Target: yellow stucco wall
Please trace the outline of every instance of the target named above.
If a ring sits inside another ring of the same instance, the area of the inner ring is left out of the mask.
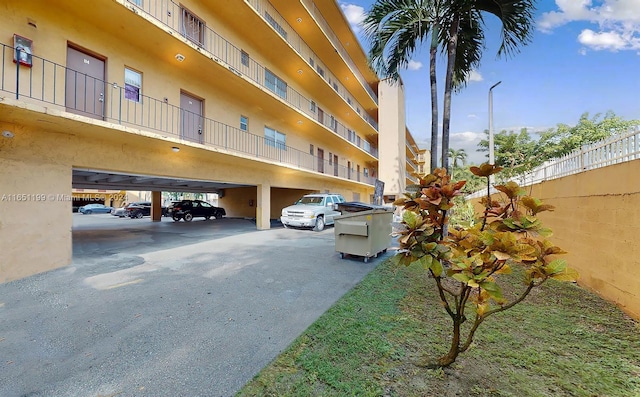
[[[540,218],[554,233],[552,240],[569,253],[563,257],[580,273],[579,285],[595,292],[604,298],[616,304],[634,318],[640,319],[640,246],[639,242],[640,230],[640,159],[630,162],[606,167],[541,183],[527,188],[527,193],[555,206],[555,211],[541,213]]]
[[[182,142],[180,153],[171,152],[171,147],[174,143],[148,136],[142,131],[115,129],[84,125],[76,121],[78,117],[31,105],[27,106],[30,110],[8,107],[0,103],[0,115],[10,114],[9,118],[16,117],[16,113],[48,121],[52,128],[47,130],[23,125],[0,123],[0,129],[13,131],[13,139],[0,139],[0,168],[14,172],[0,172],[0,199],[4,197],[0,207],[0,241],[2,241],[3,257],[0,263],[0,283],[67,265],[71,262],[71,176],[73,167],[126,173],[217,181],[240,184],[265,184],[274,187],[269,207],[272,219],[279,217],[280,209],[306,191],[335,191],[349,197],[355,193],[367,198],[373,187],[308,172],[302,172],[208,150]],[[220,203],[231,217],[256,217],[256,187],[245,188],[227,189]],[[249,200],[254,200],[254,207],[249,207]]]
[[[216,128],[239,128],[240,115],[248,117],[250,137],[244,137],[237,147],[252,148],[261,143],[265,125],[286,134],[287,153],[311,164],[317,160],[309,158],[310,146],[338,156],[339,165],[345,167],[349,161],[353,169],[378,168],[375,158],[324,127],[292,103],[283,103],[275,94],[251,80],[251,74],[237,76],[225,65],[211,57],[179,34],[170,33],[158,21],[126,8],[124,0],[108,1],[98,7],[90,7],[78,0],[53,1],[56,13],[36,2],[9,0],[0,4],[0,43],[12,45],[13,35],[18,34],[33,40],[34,60],[32,67],[19,66],[20,98],[15,99],[16,65],[12,62],[10,49],[5,51],[4,91],[0,93],[0,130],[10,130],[16,137],[0,140],[0,166],[13,172],[0,172],[0,193],[27,199],[2,202],[0,206],[0,240],[4,252],[0,264],[0,283],[69,264],[71,260],[71,200],[58,199],[71,196],[72,168],[222,182],[250,187],[226,189],[219,203],[231,217],[258,217],[258,228],[280,216],[280,210],[307,192],[338,192],[348,200],[369,200],[374,186],[297,169],[274,162],[259,162],[250,148],[243,154],[229,152],[219,143],[217,148],[207,148],[180,140],[180,92],[184,91],[204,99],[205,137],[210,138]],[[316,102],[325,112],[325,119],[332,115],[361,138],[377,142],[375,131],[345,102],[336,97],[335,91],[286,44],[275,46],[282,54],[273,55],[275,41],[255,42],[244,28],[217,15],[219,4],[186,0],[185,5],[234,45],[249,53],[251,58],[283,79],[299,94]],[[87,119],[65,111],[65,67],[68,45],[85,51],[105,61],[104,120]],[[144,107],[121,99],[118,93],[123,88],[125,67],[142,73],[142,90]],[[252,8],[244,4],[236,9],[242,17],[256,16]],[[332,62],[341,63],[332,50],[328,55]],[[176,52],[185,55],[184,63],[176,61]],[[181,147],[178,153],[171,152],[172,145]],[[136,123],[150,127],[141,130]],[[252,73],[264,73],[260,68]]]

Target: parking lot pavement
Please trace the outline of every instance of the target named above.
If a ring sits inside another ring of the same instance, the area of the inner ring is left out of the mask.
[[[256,231],[254,222],[242,219],[227,219],[173,223],[167,219],[157,223],[99,215],[83,216],[74,213],[74,260],[71,266],[13,282],[0,285],[0,352],[0,396],[231,396],[283,350],[305,329],[380,262],[381,258],[366,263],[357,259],[340,259],[334,248],[333,228],[318,233],[304,230],[276,229]]]

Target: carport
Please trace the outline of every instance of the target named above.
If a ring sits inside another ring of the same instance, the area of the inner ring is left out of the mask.
[[[224,197],[225,189],[251,187],[251,185],[232,184],[212,181],[134,174],[87,169],[78,169],[74,168],[72,174],[72,187],[76,189],[96,189],[138,191],[152,191],[152,208],[151,221],[161,221],[162,192],[209,193],[216,193],[220,197]]]

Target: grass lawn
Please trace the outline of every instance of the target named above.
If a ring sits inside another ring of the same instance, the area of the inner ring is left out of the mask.
[[[396,268],[388,261],[381,264],[312,325],[279,356],[239,392],[237,396],[512,396],[601,396],[640,397],[640,325],[629,318],[613,305],[577,286],[552,280],[533,292],[524,302],[507,311],[488,318],[481,326],[469,351],[460,355],[455,363],[447,369],[429,369],[418,364],[437,358],[448,350],[451,321],[439,304],[434,283],[419,270],[411,268]]]

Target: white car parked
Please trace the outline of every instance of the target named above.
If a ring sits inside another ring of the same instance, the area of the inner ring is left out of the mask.
[[[330,225],[334,223],[334,217],[342,213],[334,209],[334,204],[343,203],[346,201],[340,194],[310,194],[304,196],[293,205],[283,209],[281,215],[281,221],[284,227],[300,227],[313,228],[314,231],[320,231],[324,229],[326,225]]]

